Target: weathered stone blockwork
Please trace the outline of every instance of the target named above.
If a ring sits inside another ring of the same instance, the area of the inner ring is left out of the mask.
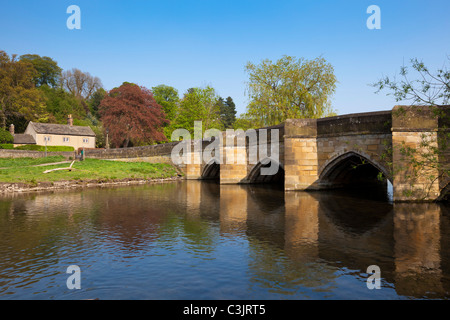
[[[437,149],[439,142],[438,136],[446,131],[445,124],[448,120],[448,108],[441,108],[439,114],[434,113],[434,108],[402,106],[396,106],[393,110],[392,141],[393,147],[394,198],[398,201],[423,200],[433,200],[438,199],[441,195],[441,191],[448,183],[448,175],[443,174],[441,166],[445,168],[448,162],[447,152],[442,152],[440,155],[433,151]],[[442,158],[437,159],[438,155]],[[420,165],[415,166],[416,162]]]
[[[333,181],[327,181],[326,173],[333,169],[335,165],[349,155],[354,155],[363,158],[384,173],[386,177],[390,178],[386,164],[389,160],[385,150],[389,149],[391,142],[391,116],[390,112],[379,112],[375,113],[351,115],[334,117],[317,120],[313,119],[293,120],[286,121],[285,150],[285,190],[301,190],[322,189],[336,186]]]

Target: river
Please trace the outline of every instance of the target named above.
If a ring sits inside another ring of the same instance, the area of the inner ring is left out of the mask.
[[[393,204],[386,195],[371,192],[369,197],[348,191],[306,192],[285,192],[277,186],[249,185],[220,185],[214,182],[182,181],[169,183],[138,186],[90,189],[4,196],[0,200],[0,299],[150,299],[155,300],[203,299],[207,300],[232,299],[447,299],[450,295],[450,207],[442,204]],[[72,274],[65,272],[71,264],[79,267],[80,289],[68,289],[67,280]],[[380,289],[368,289],[368,278],[374,275],[366,269],[375,265],[380,269]]]

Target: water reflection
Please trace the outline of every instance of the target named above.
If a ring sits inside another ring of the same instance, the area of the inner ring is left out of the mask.
[[[448,207],[436,204],[393,204],[382,198],[363,199],[355,193],[328,193],[284,192],[281,188],[258,185],[219,185],[213,182],[190,181],[168,184],[26,195],[4,198],[0,202],[0,275],[0,299],[92,298],[125,299],[260,299],[347,298],[351,299],[422,298],[449,298],[449,269],[450,219]],[[82,265],[84,290],[75,293],[65,287],[65,268],[73,263]],[[381,267],[383,289],[376,292],[367,289],[365,271],[370,264]]]

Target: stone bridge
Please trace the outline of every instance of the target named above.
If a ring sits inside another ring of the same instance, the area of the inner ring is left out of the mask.
[[[386,179],[392,184],[394,201],[413,201],[434,200],[442,198],[448,188],[447,162],[449,158],[446,153],[439,155],[438,165],[430,165],[423,162],[422,168],[413,165],[405,150],[416,150],[418,154],[425,153],[440,142],[438,138],[443,136],[447,130],[445,117],[438,117],[428,108],[422,107],[396,106],[393,110],[345,115],[320,119],[291,119],[280,125],[256,130],[257,140],[247,137],[244,146],[237,138],[230,142],[226,141],[227,134],[223,133],[223,145],[219,148],[223,154],[223,161],[199,161],[210,142],[204,140],[201,149],[190,150],[188,158],[193,160],[184,167],[187,179],[219,179],[221,184],[262,183],[277,182],[284,183],[285,191],[308,190],[321,190],[349,186],[387,185]],[[251,147],[256,144],[263,146],[269,150],[264,154],[251,154]],[[262,174],[262,169],[275,165],[279,168],[276,174],[268,175]],[[278,157],[271,157],[271,146],[278,142]],[[229,161],[229,154],[235,158]],[[428,145],[424,145],[424,140],[429,141]]]

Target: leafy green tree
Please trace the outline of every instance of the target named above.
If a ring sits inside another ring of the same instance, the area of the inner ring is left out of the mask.
[[[45,56],[44,57],[34,54],[27,54],[19,57],[20,61],[30,62],[33,66],[37,72],[36,76],[34,78],[34,82],[37,87],[44,85],[55,87],[59,84],[59,79],[61,75],[62,69],[58,66],[57,62],[50,58]]]
[[[204,88],[190,88],[185,94],[183,98],[180,102],[179,112],[175,122],[174,129],[179,128],[184,128],[191,132],[194,130],[194,121],[202,121],[203,130],[214,128],[221,130],[223,127],[220,116],[220,109],[217,103],[219,98],[213,87],[208,86]]]
[[[46,85],[42,85],[39,89],[43,94],[45,101],[46,109],[49,115],[50,114],[48,122],[66,123],[68,114],[72,114],[74,119],[83,119],[87,116],[85,110],[82,105],[80,100],[70,93],[66,91],[61,88],[52,88]]]
[[[284,56],[275,63],[269,60],[264,60],[258,65],[249,62],[246,66],[246,71],[249,76],[247,91],[250,101],[247,110],[248,116],[260,127],[278,124],[290,118],[318,118],[326,116],[331,110],[330,98],[335,91],[337,81],[334,72],[334,67],[321,57],[313,60],[299,59],[289,56]]]
[[[245,114],[240,115],[233,124],[233,129],[237,130],[238,129],[246,130],[251,129],[257,129],[257,127],[254,122],[248,115],[249,114],[243,113]]]
[[[14,138],[9,131],[5,130],[1,128],[0,129],[0,143],[3,144],[7,144],[12,143],[14,142]]]
[[[162,106],[163,110],[166,115],[166,117],[169,121],[164,127],[164,133],[166,137],[170,140],[173,130],[174,132],[175,122],[178,112],[180,100],[178,90],[170,86],[164,85],[159,85],[152,88],[153,95],[157,103]]]
[[[403,101],[408,101],[413,105],[442,106],[450,104],[450,70],[445,67],[439,68],[436,72],[432,72],[421,60],[414,58],[410,60],[410,66],[401,66],[399,74],[401,80],[387,76],[372,84],[376,88],[378,93],[384,90],[388,90],[387,95],[392,95],[396,102]],[[450,63],[450,55],[446,58]],[[411,70],[413,73],[413,77],[411,80]]]
[[[107,91],[102,88],[100,88],[94,92],[88,101],[89,109],[91,113],[94,117],[98,118],[99,116],[98,111],[99,113],[99,107],[102,100],[107,96]]]
[[[164,112],[165,112],[167,119],[171,121],[174,120],[177,114],[180,99],[179,97],[178,90],[170,86],[164,85],[159,85],[152,88],[153,95],[157,103],[162,106]]]

